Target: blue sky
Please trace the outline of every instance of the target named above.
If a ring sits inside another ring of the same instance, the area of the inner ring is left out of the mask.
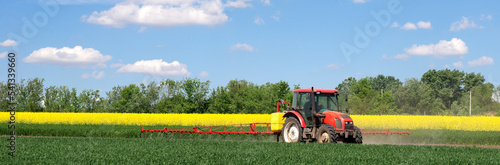
[[[38,77],[45,79],[45,86],[62,85],[79,89],[98,89],[105,92],[118,85],[156,81],[168,78],[179,80],[188,77],[211,81],[211,87],[225,86],[230,79],[242,79],[259,84],[283,80],[304,87],[334,88],[347,77],[361,78],[380,74],[394,76],[403,81],[408,78],[417,78],[430,69],[458,69],[467,72],[481,72],[490,83],[500,85],[499,50],[496,39],[500,38],[500,25],[498,21],[500,1],[467,1],[463,0],[443,1],[407,1],[343,0],[323,1],[257,0],[202,1],[194,0],[124,0],[74,0],[18,0],[20,1],[0,1],[0,58],[6,61],[6,51],[16,51],[18,58],[17,77],[26,79]],[[6,81],[7,76],[3,76],[0,81]]]

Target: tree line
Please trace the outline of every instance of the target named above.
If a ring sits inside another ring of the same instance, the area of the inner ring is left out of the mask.
[[[379,75],[375,77],[368,77],[357,80],[351,76],[337,86],[337,89],[348,92],[350,96],[349,105],[353,114],[368,114],[372,115],[393,114],[426,115],[455,115],[460,116],[469,115],[469,108],[470,98],[472,98],[472,115],[496,115],[500,116],[500,103],[493,100],[494,96],[497,100],[500,93],[500,86],[495,87],[493,84],[485,82],[485,78],[479,73],[466,73],[462,71],[445,69],[443,70],[433,70],[425,72],[420,79],[413,78],[407,79],[404,83],[392,76],[387,76]]]
[[[300,88],[299,84],[292,87],[284,81],[259,85],[243,80],[230,80],[226,86],[219,86],[210,90],[210,81],[204,81],[194,78],[187,78],[180,80],[165,79],[159,82],[153,82],[146,84],[132,84],[124,86],[115,86],[102,97],[99,90],[86,89],[79,93],[76,89],[65,86],[55,86],[43,87],[44,79],[36,78],[21,81],[16,88],[17,111],[24,112],[106,112],[129,113],[254,113],[267,114],[275,111],[276,102],[281,98],[291,103],[293,95],[292,90]],[[466,73],[462,71],[445,69],[446,70],[428,70],[420,79],[412,78],[408,79],[403,82],[392,76],[379,75],[375,77],[369,77],[358,79],[351,77],[347,78],[335,88],[349,95],[349,107],[351,114],[366,114],[375,115],[398,114],[421,115],[469,115],[469,92],[472,91],[472,115],[500,115],[500,104],[491,98],[500,92],[500,86],[495,87],[492,83],[485,83],[485,78],[479,73]],[[7,98],[7,92],[8,88],[5,82],[0,83],[0,97]],[[1,111],[7,111],[8,99],[1,99]]]
[[[283,81],[259,85],[243,80],[232,80],[225,86],[220,86],[214,89],[209,89],[210,81],[204,81],[194,78],[188,78],[177,81],[170,79],[163,80],[160,82],[152,82],[148,84],[132,84],[124,86],[116,86],[106,93],[106,97],[100,95],[100,90],[86,89],[79,93],[75,87],[70,89],[66,86],[54,86],[44,87],[43,83],[45,79],[35,78],[34,79],[22,80],[17,85],[16,91],[17,111],[20,112],[106,112],[129,113],[251,113],[255,114],[262,113],[270,113],[275,111],[276,102],[280,99],[285,99],[291,101],[293,95],[287,82]],[[0,97],[4,98],[8,98],[7,92],[8,88],[6,82],[1,82],[0,87]],[[7,111],[8,99],[3,99],[0,101],[1,107],[0,111]]]

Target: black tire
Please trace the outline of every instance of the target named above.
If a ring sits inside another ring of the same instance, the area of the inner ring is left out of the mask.
[[[292,117],[290,117],[286,119],[283,125],[282,133],[284,141],[289,143],[292,142],[302,142],[302,128],[299,122],[296,118]]]
[[[362,144],[363,139],[362,134],[359,128],[355,126],[354,125],[354,130],[356,133],[356,137],[354,141],[354,143],[361,144]]]
[[[351,143],[362,144],[362,139],[363,141],[362,134],[359,128],[355,126],[354,129],[355,135],[356,133],[356,138],[353,138],[351,135],[349,138],[345,138],[343,142],[346,143]]]
[[[322,124],[319,128],[316,135],[316,139],[318,143],[337,143],[338,139],[338,135],[336,134],[335,130],[332,125],[326,124]]]

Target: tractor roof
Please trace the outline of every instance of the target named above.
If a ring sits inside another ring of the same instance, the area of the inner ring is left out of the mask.
[[[318,91],[322,93],[336,93],[339,91],[335,89],[328,89],[314,88],[314,92],[318,92]],[[295,88],[294,93],[296,92],[300,92],[302,93],[307,92],[311,92],[311,88],[306,88],[302,89],[296,89]]]

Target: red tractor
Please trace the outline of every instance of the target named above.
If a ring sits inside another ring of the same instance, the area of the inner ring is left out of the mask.
[[[356,143],[361,144],[363,139],[361,131],[358,127],[354,126],[353,121],[349,115],[342,113],[341,105],[339,103],[339,94],[338,90],[332,89],[321,89],[307,88],[305,89],[298,89],[294,90],[292,107],[284,113],[283,118],[286,118],[282,128],[282,134],[285,142],[303,142],[316,141],[320,143],[336,143],[340,141],[344,143]],[[347,95],[345,95],[345,102],[343,102],[345,106],[344,112],[348,113],[347,103]]]

